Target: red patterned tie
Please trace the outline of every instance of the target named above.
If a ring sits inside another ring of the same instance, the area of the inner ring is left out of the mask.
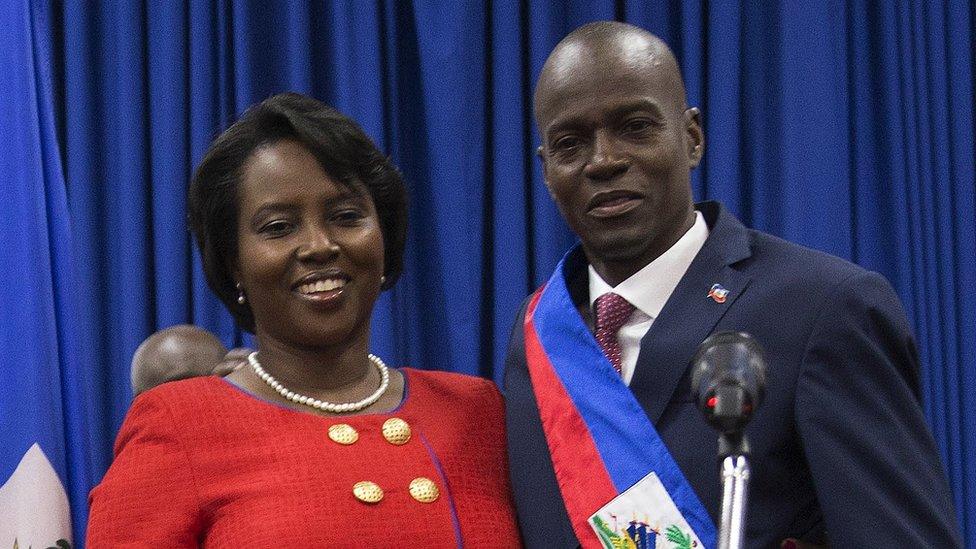
[[[596,325],[595,338],[619,375],[621,372],[621,351],[617,333],[630,317],[635,307],[622,297],[614,293],[607,293],[597,298],[595,302],[596,314]]]

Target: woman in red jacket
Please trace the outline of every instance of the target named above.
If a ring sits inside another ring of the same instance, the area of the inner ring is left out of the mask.
[[[369,354],[370,315],[380,291],[393,285],[401,271],[406,221],[406,193],[400,174],[354,122],[315,100],[296,94],[281,94],[252,107],[213,143],[191,182],[188,201],[190,224],[199,245],[208,282],[242,327],[256,334],[258,351],[249,356],[249,364],[225,377],[201,377],[161,385],[137,397],[119,434],[112,467],[92,493],[88,543],[91,548],[130,546],[198,547],[475,546],[507,547],[519,544],[508,485],[501,397],[490,382],[457,374],[388,368],[380,358]]]

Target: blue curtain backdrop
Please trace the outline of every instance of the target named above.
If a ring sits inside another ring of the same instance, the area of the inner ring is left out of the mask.
[[[976,182],[974,178],[974,0],[918,2],[729,2],[468,0],[363,2],[186,0],[173,2],[10,0],[0,25],[30,38],[3,54],[1,112],[38,111],[2,132],[32,153],[9,157],[17,147],[4,147],[2,207],[7,221],[0,263],[4,357],[24,368],[0,371],[0,438],[7,438],[13,392],[42,376],[61,400],[45,410],[58,420],[31,427],[69,448],[55,466],[69,493],[77,545],[83,539],[86,492],[110,464],[112,440],[130,402],[128,363],[136,346],[152,331],[175,323],[193,322],[217,332],[229,344],[240,339],[230,319],[207,289],[185,225],[185,190],[191,171],[211,139],[247,106],[276,92],[294,90],[314,95],[355,118],[404,171],[412,194],[406,276],[376,307],[373,348],[391,363],[460,371],[498,378],[504,346],[517,305],[546,275],[573,240],[541,183],[531,111],[531,87],[549,50],[567,31],[596,18],[625,20],[655,31],[673,46],[683,67],[691,103],[702,107],[706,133],[705,161],[693,178],[696,197],[722,200],[750,226],[850,259],[887,276],[900,293],[919,339],[925,410],[945,461],[967,541],[976,548],[976,424],[976,363]],[[0,483],[14,466],[0,458]]]

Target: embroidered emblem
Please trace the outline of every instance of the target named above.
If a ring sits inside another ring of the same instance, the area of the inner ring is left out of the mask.
[[[590,517],[589,522],[604,549],[696,549],[704,547],[655,473],[651,472],[643,479],[612,500]]]
[[[712,298],[715,302],[720,304],[725,302],[728,295],[729,291],[717,283],[712,285],[706,297]]]
[[[620,524],[616,515],[611,515],[613,525],[608,524],[599,517],[595,517],[593,522],[604,549],[653,549],[660,547],[679,549],[692,549],[698,547],[698,543],[690,533],[684,532],[677,524],[672,524],[663,529],[653,527],[643,520],[633,520]]]

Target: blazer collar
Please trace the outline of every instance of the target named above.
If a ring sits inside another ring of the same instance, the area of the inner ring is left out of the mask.
[[[714,327],[734,302],[744,293],[751,279],[733,265],[751,256],[749,231],[718,202],[703,202],[695,206],[702,213],[710,229],[709,237],[666,303],[660,314],[642,340],[636,369],[630,387],[653,423],[657,423],[671,399],[700,343],[711,333]],[[714,286],[718,292],[709,294]]]

